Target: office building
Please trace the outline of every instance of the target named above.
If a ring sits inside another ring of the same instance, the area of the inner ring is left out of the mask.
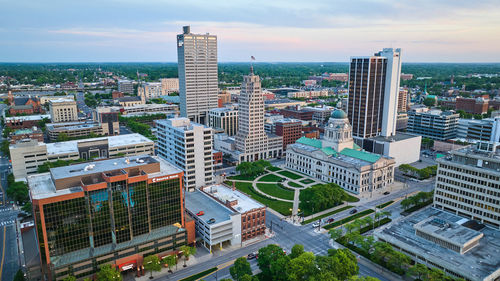
[[[99,136],[105,135],[103,128],[100,123],[92,121],[78,121],[76,122],[52,123],[46,124],[46,129],[47,135],[50,141],[53,142],[57,141],[59,139],[64,139],[83,138],[90,135]]]
[[[21,180],[25,179],[27,175],[36,174],[38,171],[38,167],[47,162],[53,162],[58,160],[101,159],[123,156],[129,156],[143,154],[154,155],[154,142],[139,134],[124,135],[77,140],[53,143],[45,143],[34,140],[19,142],[10,146],[13,174],[16,180]]]
[[[138,86],[138,96],[142,99],[146,101],[153,98],[157,98],[162,95],[163,95],[162,90],[162,83],[160,82],[146,82],[148,83],[143,83]]]
[[[158,157],[146,155],[139,155],[73,165],[50,169],[50,172],[29,176],[27,180],[32,201],[42,268],[47,280],[61,280],[70,275],[80,279],[87,277],[91,278],[103,264],[112,264],[120,271],[132,269],[136,272],[143,264],[143,257],[154,254],[161,257],[178,252],[179,247],[194,242],[194,223],[185,217],[182,195],[182,171]]]
[[[210,109],[209,114],[209,126],[215,129],[221,129],[229,136],[237,135],[236,134],[238,130],[238,110],[231,106],[226,106],[228,107]]]
[[[14,144],[18,142],[18,141],[25,140],[33,139],[43,143],[44,139],[44,135],[42,131],[37,127],[31,127],[33,128],[18,129],[10,133],[8,137],[10,140],[10,144]]]
[[[500,230],[500,150],[497,143],[485,142],[478,142],[476,146],[450,151],[451,157],[442,157],[437,160],[438,164],[438,169],[436,179],[436,186],[434,196],[434,207],[479,221],[484,224],[490,225]]]
[[[489,106],[489,95],[484,95],[473,98],[457,97],[455,101],[455,104],[456,110],[462,110],[466,112],[467,113],[475,114],[479,114],[479,115],[487,113]]]
[[[161,88],[161,95],[169,95],[175,92],[179,92],[179,79],[177,78],[162,78],[161,80],[160,78]]]
[[[264,129],[264,103],[261,86],[260,78],[253,73],[252,67],[250,74],[244,76],[240,95],[238,99],[238,132],[235,137],[235,147],[240,153],[235,158],[241,162],[252,162],[260,159],[275,158],[280,157],[283,150],[282,137],[267,134]]]
[[[402,252],[409,257],[416,263],[422,264],[430,268],[436,268],[453,278],[460,278],[473,281],[490,281],[499,280],[500,276],[500,245],[498,241],[500,231],[480,224],[474,220],[470,220],[461,216],[432,208],[427,208],[406,217],[401,217],[388,226],[377,229],[373,233],[377,240],[388,243],[396,250]]]
[[[61,98],[56,100],[49,100],[49,108],[52,122],[56,123],[78,121],[78,113],[76,101],[72,99]]]
[[[295,119],[283,119],[273,122],[273,128],[272,132],[277,135],[282,137],[283,141],[283,151],[286,151],[288,145],[296,142],[302,135],[302,121]]]
[[[383,50],[370,57],[352,57],[350,65],[349,84],[348,116],[353,128],[353,136],[360,139],[378,136],[391,136],[395,134],[396,130],[396,121],[401,69],[401,49],[384,48]]]
[[[419,135],[425,137],[437,140],[446,140],[455,138],[457,135],[457,131],[459,115],[452,111],[430,110],[431,111],[424,112],[408,111],[408,119],[407,132]]]
[[[457,138],[462,139],[469,142],[480,141],[500,142],[500,117],[493,118],[488,118],[480,120],[474,119],[459,119],[458,121]]]
[[[324,139],[310,139],[305,137],[299,138],[295,144],[288,145],[286,155],[286,167],[289,169],[299,171],[322,181],[335,183],[347,191],[356,194],[368,194],[376,190],[384,189],[394,182],[394,177],[395,159],[363,151],[354,142],[352,136],[352,128],[345,112],[341,110],[337,110],[332,113],[325,130]]]
[[[284,109],[288,107],[294,107],[305,106],[308,104],[304,101],[297,100],[283,99],[274,99],[272,100],[266,100],[264,101],[266,110],[277,109]]]
[[[134,93],[134,90],[133,81],[127,80],[119,80],[118,83],[118,91],[123,93],[132,94]]]
[[[298,119],[300,120],[309,121],[313,120],[313,116],[316,112],[312,110],[307,110],[303,109],[300,105],[295,107],[290,107],[283,109],[282,108],[279,112],[283,117],[288,118]]]
[[[178,70],[179,80],[180,112],[180,116],[189,118],[191,121],[202,124],[208,124],[208,113],[210,109],[218,107],[218,76],[217,53],[217,38],[215,35],[203,34],[192,34],[189,26],[183,26],[183,34],[177,35]]]
[[[212,154],[213,129],[204,125],[192,122],[187,118],[179,118],[165,119],[156,121],[156,126],[158,138],[158,154],[172,164],[181,169],[184,173],[184,185],[187,190],[193,190],[214,183],[214,172]]]
[[[119,135],[120,133],[119,120],[119,116],[120,112],[116,111],[109,107],[98,107],[92,112],[93,116],[93,120],[97,122],[102,126],[103,134],[112,136],[113,135]]]
[[[265,233],[265,206],[255,201],[239,191],[230,188],[224,185],[211,185],[192,192],[186,193],[186,211],[195,219],[195,227],[197,236],[201,239],[202,245],[211,251],[214,247],[223,248],[224,244],[237,245],[243,246],[243,242]],[[204,215],[197,215],[202,211]],[[214,222],[209,222],[212,218]]]
[[[311,99],[309,98],[325,97],[329,96],[329,91],[327,90],[319,90],[317,91],[305,91],[293,92],[289,92],[287,95],[288,98],[306,98]]]
[[[225,90],[220,93],[219,92],[218,99],[218,105],[219,107],[223,107],[225,103],[226,104],[231,103],[231,93],[228,91]]]
[[[398,113],[402,113],[407,111],[408,103],[408,90],[404,89],[400,89],[398,95],[398,106],[397,111]]]
[[[334,109],[333,107],[322,105],[324,106],[312,107],[304,107],[303,110],[306,111],[311,111],[313,112],[312,119],[314,122],[315,120],[317,124],[323,127],[327,119],[331,114]]]

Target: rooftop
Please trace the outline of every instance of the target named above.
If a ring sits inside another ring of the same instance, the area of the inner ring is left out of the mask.
[[[461,246],[469,242],[474,239],[480,238],[483,235],[480,232],[463,226],[457,223],[450,221],[446,221],[437,217],[433,216],[414,225],[415,229],[426,233],[435,237],[449,242],[456,245]]]
[[[51,116],[47,114],[48,115],[32,115],[22,116],[6,117],[5,120],[6,122],[21,121],[34,121],[41,120],[45,118],[51,119]]]
[[[479,231],[484,234],[478,245],[463,254],[441,246],[428,240],[416,235],[414,225],[431,217],[438,218],[451,224],[463,224],[468,220],[453,214],[432,208],[426,208],[407,217],[403,217],[397,220],[388,226],[375,231],[375,236],[383,239],[388,242],[413,252],[434,263],[452,270],[462,275],[471,280],[484,280],[494,272],[500,269],[500,231],[492,228],[485,227]],[[464,234],[465,238],[470,234]]]
[[[52,103],[56,103],[71,102],[75,102],[75,100],[73,99],[64,98],[61,98],[57,99],[52,99],[48,102]]]
[[[50,123],[46,124],[46,128],[50,131],[53,131],[58,129],[65,130],[79,130],[83,129],[90,128],[100,127],[100,124],[96,122],[90,121],[82,121],[80,122],[75,122],[55,123]]]
[[[190,212],[195,215],[201,211],[205,214],[197,217],[205,223],[212,218],[216,219],[215,220],[215,224],[225,221],[230,220],[230,217],[234,212],[227,207],[221,204],[206,194],[198,190],[193,191],[195,192],[185,192],[185,201],[186,209]]]
[[[49,143],[45,144],[47,148],[47,154],[60,154],[65,153],[78,152],[78,143],[89,142],[93,142],[103,140],[107,140],[110,148],[143,143],[152,143],[153,141],[139,134],[135,133],[134,134],[130,134],[114,136],[110,136],[79,140],[65,141],[67,142]]]
[[[407,133],[396,132],[396,134],[392,136],[386,137],[382,136],[378,136],[370,138],[370,139],[378,141],[382,141],[386,142],[387,141],[391,142],[396,141],[400,141],[408,139],[417,138],[422,136],[420,136]]]
[[[204,191],[210,194],[218,199],[222,202],[233,201],[237,200],[237,204],[231,207],[240,213],[245,213],[254,209],[257,209],[265,207],[264,205],[254,200],[237,190],[233,190],[233,189],[227,186],[220,184],[204,187]]]

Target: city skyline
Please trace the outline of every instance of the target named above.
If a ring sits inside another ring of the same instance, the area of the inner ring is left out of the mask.
[[[53,1],[49,4],[32,1],[24,2],[1,1],[5,13],[0,20],[0,62],[176,62],[176,46],[175,37],[183,25],[189,25],[194,29],[219,36],[219,62],[246,62],[252,54],[261,62],[302,62],[306,61],[323,62],[347,62],[350,57],[386,47],[400,47],[405,50],[405,62],[500,62],[499,47],[500,11],[492,0],[475,3],[460,1],[421,2],[417,5],[412,2],[364,1],[354,3],[341,1],[333,3],[318,0],[312,3],[256,2],[252,5],[243,5],[239,1],[228,3],[214,1],[209,6],[197,1],[178,3],[167,1],[155,1],[145,4],[134,1],[107,1],[103,3],[96,1],[75,2]]]

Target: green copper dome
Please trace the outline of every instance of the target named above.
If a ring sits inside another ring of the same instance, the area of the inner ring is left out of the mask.
[[[342,110],[341,109],[338,109],[334,110],[331,114],[331,118],[338,119],[343,119],[347,118],[347,114]]]

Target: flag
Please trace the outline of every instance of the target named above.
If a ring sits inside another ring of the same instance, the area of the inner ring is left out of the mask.
[[[256,60],[254,56],[251,56],[251,60],[255,61]]]

